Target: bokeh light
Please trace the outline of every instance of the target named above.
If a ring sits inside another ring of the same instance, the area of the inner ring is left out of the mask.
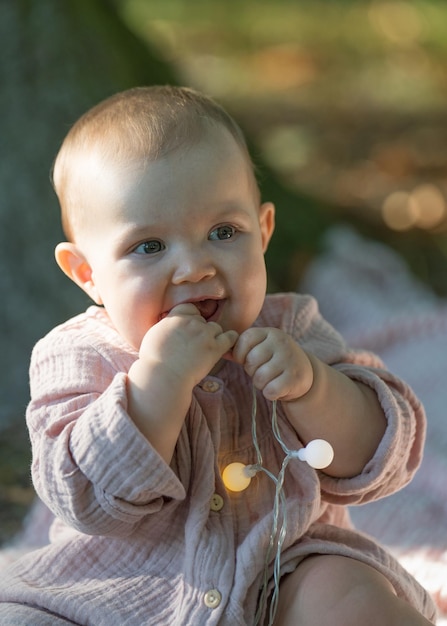
[[[395,191],[387,196],[382,206],[382,218],[389,228],[398,231],[403,231],[417,227],[426,230],[431,230],[437,228],[444,222],[446,215],[446,203],[443,195],[439,188],[432,184],[422,184],[415,188],[412,192],[402,191]]]

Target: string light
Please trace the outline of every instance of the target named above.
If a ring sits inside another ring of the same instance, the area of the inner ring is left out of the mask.
[[[262,465],[262,457],[258,442],[256,417],[257,411],[257,403],[256,390],[253,386],[252,421],[252,437],[257,459],[256,464],[246,465],[240,462],[233,462],[226,466],[222,474],[222,479],[226,488],[234,492],[240,492],[247,489],[256,473],[261,471],[268,475],[275,485],[275,494],[273,506],[273,519],[268,548],[265,557],[264,573],[259,602],[254,624],[259,624],[267,601],[268,577],[269,565],[275,549],[276,554],[274,558],[273,571],[274,588],[271,599],[269,613],[269,626],[273,625],[277,609],[279,597],[280,569],[282,547],[286,536],[287,526],[287,511],[286,500],[283,488],[286,468],[291,459],[297,459],[307,462],[313,469],[323,469],[331,464],[334,454],[332,447],[328,442],[322,439],[316,439],[309,442],[306,447],[298,450],[289,450],[282,439],[278,426],[276,400],[272,404],[272,430],[285,455],[279,474],[275,476]]]
[[[320,439],[316,439],[309,442],[305,448],[300,449],[297,453],[299,459],[307,462],[313,469],[323,469],[327,467],[332,463],[334,456],[334,452],[332,447],[326,440]]]
[[[251,479],[256,473],[257,469],[250,465],[247,466],[239,462],[234,462],[226,466],[222,474],[222,478],[225,486],[229,491],[238,492],[245,490],[249,486]]]
[[[302,461],[306,461],[313,469],[323,469],[330,465],[334,456],[333,448],[328,442],[322,439],[314,439],[307,446],[297,451],[290,452],[291,457],[295,457]],[[240,462],[233,462],[223,469],[222,478],[225,486],[229,491],[238,492],[245,490],[250,485],[251,480],[260,469],[257,465],[245,465]]]

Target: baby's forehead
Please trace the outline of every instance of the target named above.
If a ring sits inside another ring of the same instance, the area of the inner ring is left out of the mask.
[[[245,161],[248,175],[251,179],[256,194],[257,186],[252,165],[249,157],[228,130],[224,126],[216,125],[194,141],[183,142],[169,150],[153,154],[150,149],[142,150],[140,145],[136,150],[130,145],[113,149],[103,142],[92,143],[88,149],[80,150],[71,163],[72,167],[71,187],[73,194],[80,202],[71,203],[71,218],[73,227],[94,223],[99,219],[98,207],[101,207],[101,212],[106,211],[108,204],[116,206],[116,201],[124,203],[146,174],[159,171],[162,176],[174,182],[176,167],[182,167],[186,160],[193,158],[196,148],[199,152],[204,146],[216,155],[216,164],[219,159],[237,160],[240,164],[240,159]],[[166,163],[170,164],[167,168],[159,167]]]
[[[234,184],[246,188],[253,176],[251,167],[244,155],[235,144],[230,146],[217,143],[211,141],[181,148],[159,158],[136,158],[121,160],[112,159],[102,161],[89,168],[90,190],[97,196],[101,195],[101,204],[105,207],[108,198],[124,204],[137,198],[142,202],[147,199],[163,200],[163,196],[176,197],[196,197],[204,192],[205,187],[211,202],[218,197],[229,197]],[[211,187],[208,183],[209,179],[215,181]]]
[[[203,128],[201,132],[191,136],[175,135],[171,140],[160,143],[153,143],[149,137],[146,142],[141,139],[137,144],[125,138],[113,137],[109,136],[99,141],[94,142],[85,150],[80,151],[78,155],[78,165],[86,174],[96,176],[102,175],[106,178],[117,173],[132,176],[146,170],[152,165],[161,161],[170,160],[174,166],[177,159],[187,158],[200,146],[207,145],[222,153],[221,149],[222,145],[232,145],[231,159],[237,155],[241,156],[251,164],[251,160],[247,151],[235,138],[223,124],[215,124]]]

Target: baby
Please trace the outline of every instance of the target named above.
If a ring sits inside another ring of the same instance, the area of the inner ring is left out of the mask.
[[[408,386],[386,371],[375,355],[348,349],[340,335],[323,320],[312,297],[295,294],[266,295],[265,252],[274,229],[274,205],[262,201],[244,138],[234,120],[214,101],[190,89],[171,87],[136,88],[113,96],[86,113],[69,131],[54,164],[54,181],[67,240],[56,247],[56,260],[61,268],[96,304],[52,331],[34,348],[31,365],[31,399],[26,416],[33,449],[32,474],[37,493],[55,515],[50,545],[18,560],[0,578],[0,622],[9,626],[76,625],[84,626],[205,625],[238,626],[260,624],[313,626],[422,625],[434,622],[434,607],[427,593],[376,542],[352,529],[346,506],[363,503],[395,492],[410,480],[420,462],[425,426],[423,410]],[[334,451],[333,462],[321,472],[293,457],[287,465],[282,486],[284,531],[278,555],[270,549],[277,519],[275,482],[286,455],[272,428],[272,412],[284,446],[297,452],[315,438],[327,439]],[[222,480],[223,469],[235,462],[257,466],[263,466],[244,491],[233,491]]]

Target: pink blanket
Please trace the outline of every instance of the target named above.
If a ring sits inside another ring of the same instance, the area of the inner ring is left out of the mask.
[[[438,605],[440,614],[438,624],[447,625],[447,301],[438,298],[428,289],[413,278],[402,260],[393,251],[381,244],[362,239],[350,230],[336,229],[328,236],[326,252],[312,264],[300,288],[316,296],[323,314],[344,336],[351,345],[370,349],[381,356],[388,368],[411,385],[425,406],[428,421],[426,446],[423,463],[413,482],[397,494],[371,504],[352,509],[352,517],[357,527],[374,536],[390,548],[408,570],[430,591]]]

